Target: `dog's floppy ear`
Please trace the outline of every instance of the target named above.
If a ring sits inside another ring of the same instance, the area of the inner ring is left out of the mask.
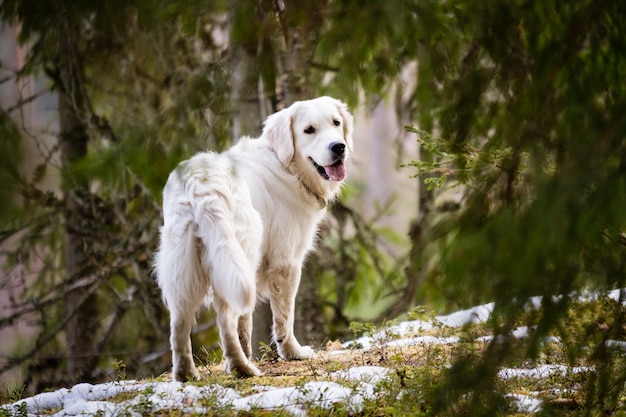
[[[279,111],[269,116],[264,123],[263,136],[266,137],[281,162],[286,166],[290,164],[294,156],[294,140],[292,127],[293,115],[293,109],[290,107]]]
[[[343,119],[344,138],[346,142],[349,149],[353,151],[353,140],[354,120],[352,114],[348,110],[347,105],[341,101],[335,99],[336,104]]]

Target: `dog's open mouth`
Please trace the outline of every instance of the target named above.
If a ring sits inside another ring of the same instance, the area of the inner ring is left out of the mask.
[[[323,166],[318,164],[311,158],[309,158],[320,175],[327,180],[341,181],[345,178],[346,174],[345,165],[342,159],[337,160],[336,162],[331,165],[327,166]]]

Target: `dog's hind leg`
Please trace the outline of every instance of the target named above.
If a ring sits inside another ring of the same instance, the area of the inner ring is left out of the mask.
[[[239,377],[260,376],[261,372],[255,365],[251,363],[247,354],[242,346],[238,332],[238,324],[242,322],[241,320],[229,305],[217,295],[215,295],[214,302],[214,307],[216,311],[218,324],[222,347],[223,354],[225,358],[225,371],[230,372]],[[250,319],[243,318],[243,323]]]
[[[193,361],[191,339],[190,335],[194,321],[193,312],[191,317],[185,316],[181,314],[171,313],[171,335],[170,340],[172,352],[173,370],[173,376],[175,380],[183,382],[189,380],[199,380],[200,376]]]
[[[173,370],[173,376],[178,381],[199,380],[200,376],[194,364],[192,352],[191,337],[191,331],[195,321],[195,314],[202,304],[208,291],[206,284],[207,278],[196,278],[194,284],[183,289],[182,281],[179,285],[178,293],[170,294],[171,299],[167,303],[170,308],[170,329],[171,331],[170,342],[172,352]]]
[[[243,315],[239,317],[238,324],[238,333],[241,346],[247,358],[250,359],[252,358],[252,343],[251,339],[252,331],[253,326],[252,313],[248,313]]]
[[[192,327],[195,321],[195,315],[208,291],[208,279],[201,269],[196,247],[196,241],[193,224],[181,216],[172,217],[168,224],[161,229],[161,242],[156,259],[156,267],[158,282],[162,290],[164,301],[170,313],[170,343],[172,352],[173,376],[176,380],[181,381],[201,378],[193,362],[192,349],[190,336]]]

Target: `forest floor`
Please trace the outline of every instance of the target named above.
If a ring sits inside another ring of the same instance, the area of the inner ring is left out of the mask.
[[[203,381],[186,383],[172,381],[170,373],[142,381],[124,380],[95,385],[79,384],[71,388],[44,393],[0,406],[0,416],[74,416],[79,415],[102,416],[174,416],[193,415],[280,416],[363,415],[375,416],[392,415],[428,415],[432,404],[429,389],[450,366],[453,357],[482,351],[493,338],[486,332],[484,324],[493,309],[492,303],[442,316],[433,316],[417,310],[408,315],[407,320],[378,327],[368,324],[354,325],[355,339],[348,342],[330,342],[310,360],[287,362],[274,357],[269,349],[263,359],[256,364],[265,375],[246,379],[238,379],[222,371],[220,363],[199,367]],[[498,384],[505,400],[503,415],[528,415],[540,411],[545,401],[556,404],[565,415],[582,407],[583,380],[593,369],[583,364],[570,364],[559,340],[555,338],[547,342],[549,346],[539,360],[499,369],[497,374]],[[522,326],[512,331],[516,340],[528,337],[528,329]]]

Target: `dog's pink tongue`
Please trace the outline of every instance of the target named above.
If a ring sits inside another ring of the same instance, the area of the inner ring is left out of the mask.
[[[328,166],[324,167],[329,178],[335,181],[342,181],[345,177],[346,176],[345,165],[342,163],[338,164],[337,164],[330,166]]]

